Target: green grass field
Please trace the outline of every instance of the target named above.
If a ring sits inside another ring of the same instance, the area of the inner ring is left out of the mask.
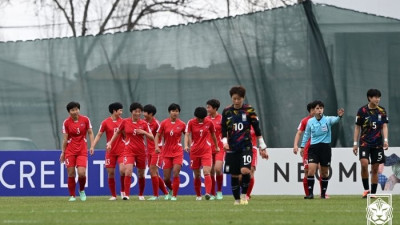
[[[106,196],[95,197],[89,196],[87,202],[82,202],[78,199],[74,202],[68,202],[68,197],[0,197],[0,224],[52,224],[66,224],[70,225],[79,224],[174,224],[282,224],[330,224],[334,225],[345,224],[351,225],[366,224],[366,199],[362,199],[358,196],[333,196],[326,200],[317,199],[311,200],[305,200],[300,196],[253,196],[248,206],[234,206],[232,196],[226,194],[223,201],[195,201],[195,196],[178,196],[178,202],[164,201],[139,201],[136,196],[132,196],[130,201],[108,201]],[[400,224],[400,195],[393,195],[393,224]]]

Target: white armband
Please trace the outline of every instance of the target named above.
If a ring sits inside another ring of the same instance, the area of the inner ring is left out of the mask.
[[[261,137],[257,140],[259,141],[259,146],[260,150],[263,150],[267,148],[267,146],[264,141],[263,137]]]
[[[221,140],[224,145],[227,144],[227,138],[225,137],[223,138],[221,139],[223,140]]]

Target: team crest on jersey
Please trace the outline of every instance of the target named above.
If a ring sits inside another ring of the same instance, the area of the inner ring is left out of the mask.
[[[247,116],[244,112],[242,115],[242,121],[247,121]]]
[[[380,114],[378,114],[378,121],[381,121],[382,119],[382,115]]]
[[[83,123],[81,123],[80,126],[83,127],[86,125]]]

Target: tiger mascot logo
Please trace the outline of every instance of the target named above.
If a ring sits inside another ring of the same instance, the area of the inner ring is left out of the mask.
[[[392,211],[393,211],[392,207],[380,198],[376,200],[367,207],[367,219],[376,225],[383,225],[392,220],[393,216]]]

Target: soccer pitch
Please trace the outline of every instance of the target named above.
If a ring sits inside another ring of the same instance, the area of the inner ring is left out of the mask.
[[[174,202],[161,200],[157,201],[139,201],[136,196],[132,196],[130,201],[108,201],[108,196],[88,196],[87,202],[81,202],[78,197],[77,202],[68,202],[68,197],[0,197],[0,224],[52,224],[119,224],[231,224],[330,224],[334,225],[345,224],[353,225],[358,224],[366,225],[366,200],[358,196],[333,196],[329,199],[322,199],[304,200],[302,196],[253,196],[248,206],[233,206],[233,196],[225,195],[224,200],[218,201],[195,201],[195,196],[178,196],[178,201]],[[400,195],[393,195],[393,224],[400,224]]]

